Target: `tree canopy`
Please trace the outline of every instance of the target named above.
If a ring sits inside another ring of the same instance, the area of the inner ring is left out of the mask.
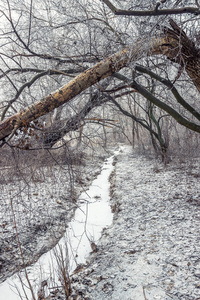
[[[169,115],[180,124],[196,133],[200,132],[200,115],[198,109],[198,96],[200,89],[200,72],[199,27],[198,23],[200,8],[198,1],[193,2],[183,1],[150,1],[98,1],[70,0],[67,4],[63,1],[40,1],[40,10],[36,1],[20,1],[16,3],[7,0],[1,3],[1,20],[3,25],[1,32],[1,73],[0,77],[2,86],[0,137],[1,145],[7,144],[21,146],[15,141],[23,136],[17,132],[21,129],[24,135],[36,136],[39,141],[42,134],[42,147],[51,147],[70,131],[76,130],[87,123],[86,117],[104,126],[107,118],[103,117],[101,107],[109,106],[109,111],[116,110],[140,125],[158,142],[162,150],[167,148],[168,144],[163,134],[163,129],[169,126]],[[41,120],[40,127],[32,121]],[[26,145],[26,150],[31,147]]]

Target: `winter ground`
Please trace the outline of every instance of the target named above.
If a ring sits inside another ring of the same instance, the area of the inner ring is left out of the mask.
[[[28,172],[18,177],[13,167],[5,171],[0,168],[0,201],[1,205],[0,216],[0,283],[17,271],[21,269],[23,264],[18,242],[17,235],[18,234],[24,262],[27,266],[35,262],[44,253],[53,247],[63,235],[78,205],[77,200],[80,193],[86,190],[90,186],[91,182],[97,175],[100,171],[103,162],[108,153],[100,151],[97,156],[86,156],[83,160],[83,164],[69,166],[68,164],[58,165],[52,165],[32,170],[33,176]]]
[[[106,299],[125,300],[152,300],[157,299],[166,300],[175,299],[196,300],[200,298],[200,181],[199,157],[181,161],[174,161],[165,166],[156,159],[146,157],[135,152],[129,147],[124,147],[120,154],[116,158],[114,171],[111,178],[111,206],[113,213],[113,224],[104,230],[102,236],[97,245],[98,250],[93,251],[89,256],[86,264],[77,269],[72,277],[73,299],[77,299],[78,294],[80,299],[88,299],[101,300]],[[57,292],[51,299],[66,299],[62,292]],[[40,237],[47,239],[45,231]],[[6,249],[3,257],[7,257]]]
[[[133,152],[130,147],[126,147],[117,158],[115,169],[112,179],[111,198],[111,203],[114,214],[113,225],[104,230],[102,237],[98,244],[98,251],[91,254],[88,260],[88,264],[72,277],[73,286],[79,294],[81,299],[88,299],[101,300],[106,299],[125,300],[153,300],[157,299],[166,300],[174,299],[195,300],[200,299],[200,178],[199,159],[194,158],[187,161],[182,161],[173,162],[166,166],[163,165],[156,160]]]

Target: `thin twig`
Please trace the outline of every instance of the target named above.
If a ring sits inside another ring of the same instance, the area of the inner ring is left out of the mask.
[[[143,287],[143,291],[144,299],[147,300],[145,293],[145,290],[143,285],[142,289]]]
[[[36,300],[33,290],[33,289],[30,282],[26,268],[25,264],[22,250],[20,241],[19,237],[18,232],[16,221],[15,214],[13,206],[12,197],[10,202],[11,204],[11,209],[13,217],[14,222],[14,226],[16,233],[16,234],[18,245],[20,252],[21,257],[23,265],[26,278],[27,281],[32,295],[33,300]]]
[[[27,46],[29,46],[30,42],[31,31],[32,19],[32,0],[31,0],[30,7],[29,22],[28,38]]]

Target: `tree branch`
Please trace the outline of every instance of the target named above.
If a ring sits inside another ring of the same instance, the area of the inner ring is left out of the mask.
[[[165,34],[151,40],[141,40],[137,42],[131,47],[127,47],[106,59],[101,61],[86,71],[80,74],[64,86],[58,90],[29,107],[14,115],[0,124],[0,140],[10,135],[14,129],[24,126],[28,122],[35,120],[67,102],[91,86],[103,79],[108,77],[114,73],[147,55],[163,55],[172,60],[182,65],[184,62],[185,69],[196,87],[200,92],[200,74],[199,70],[200,60],[200,52],[190,40],[185,38],[185,34],[181,35],[180,40],[176,37],[181,34],[175,30],[171,30],[169,34],[167,30]],[[200,126],[197,125],[188,121],[171,108],[146,91],[134,81],[128,83],[132,83],[132,87],[134,88],[153,103],[170,114],[181,124],[195,131],[200,132]]]
[[[76,69],[75,68],[71,69],[63,69],[59,70],[55,69],[49,69],[49,70],[33,68],[12,68],[5,71],[0,70],[4,73],[1,76],[0,74],[0,79],[4,77],[8,74],[12,72],[15,72],[16,74],[29,73],[27,72],[37,73],[48,72],[48,75],[65,75],[76,74],[84,71],[88,68],[84,67],[80,67]]]
[[[7,106],[5,108],[2,113],[0,121],[1,120],[2,122],[4,118],[6,113],[11,106],[19,97],[23,91],[26,87],[30,88],[33,83],[40,78],[46,75],[65,75],[70,76],[68,73],[70,70],[50,70],[42,71],[38,69],[28,69],[30,68],[25,69],[21,69],[21,70],[16,68],[16,69],[7,70],[7,72],[3,72],[5,73],[0,76],[0,79],[11,71],[15,71],[18,70],[18,72],[25,72],[32,71],[40,74],[35,75],[31,80],[27,82],[23,85],[20,88],[17,92],[14,98],[8,102]],[[85,68],[82,68],[78,69],[83,71]],[[71,70],[73,72],[74,71],[75,73],[75,70]]]
[[[200,4],[199,4],[198,0],[195,0],[195,2],[198,8],[200,8]]]
[[[63,58],[50,55],[51,54],[46,54],[38,53],[33,50],[29,47],[30,43],[29,39],[28,37],[28,41],[26,44],[24,41],[17,30],[13,22],[11,14],[11,10],[9,6],[9,18],[4,11],[0,10],[1,13],[3,14],[10,24],[14,33],[16,36],[18,40],[22,45],[23,47],[29,54],[23,53],[17,53],[16,56],[32,57],[36,57],[41,58],[47,60],[54,60],[61,64],[61,63],[65,63],[84,62],[89,62],[93,63],[97,61],[97,57],[94,55],[92,58],[91,55],[88,57],[86,55],[80,58],[80,59],[76,57]]]
[[[187,103],[184,99],[179,93],[177,89],[175,87],[172,82],[158,75],[146,68],[145,68],[142,66],[137,65],[135,68],[138,71],[147,74],[151,77],[157,80],[163,84],[168,87],[173,94],[179,104],[180,104],[195,117],[200,121],[200,115],[191,105]]]
[[[161,101],[156,97],[139,84],[134,80],[133,80],[131,86],[135,89],[143,96],[152,103],[156,105],[158,107],[165,111],[169,114],[180,124],[196,132],[200,132],[200,126],[194,123],[189,121],[185,118],[183,117],[176,111],[171,107],[165,103]],[[115,77],[126,82],[130,82],[130,80],[128,78],[121,74],[115,73],[117,74],[114,74]]]
[[[83,108],[83,109],[70,119],[66,121],[62,121],[62,128],[60,128],[61,124],[56,124],[57,128],[57,130],[55,130],[55,125],[54,125],[47,130],[51,132],[46,132],[44,135],[44,139],[43,144],[44,142],[45,147],[53,147],[53,145],[59,141],[62,137],[71,131],[77,130],[80,126],[81,127],[83,122],[85,118],[91,111],[93,109],[96,107],[101,105],[106,102],[106,98],[105,100],[104,97],[98,97],[98,93],[95,93],[92,97],[86,104]]]
[[[117,8],[108,0],[102,0],[112,11],[115,15],[142,16],[149,16],[168,15],[175,15],[189,13],[193,14],[198,15],[200,14],[200,12],[199,8],[193,7],[185,7],[173,9],[166,9],[158,10],[158,8],[160,5],[158,2],[154,10],[146,10],[142,11],[132,10],[122,10]]]
[[[114,98],[114,97],[109,96],[111,95],[106,95],[107,99],[108,97],[110,101],[125,115],[132,119],[138,123],[143,127],[149,131],[151,133],[158,139],[158,134],[151,128],[146,124],[143,121],[143,120],[136,117],[132,114],[127,111],[121,107],[121,106]]]
[[[26,87],[30,88],[31,85],[38,79],[48,74],[48,71],[44,71],[46,72],[42,72],[34,76],[30,81],[25,83],[25,84],[21,86],[19,90],[17,92],[15,96],[12,100],[10,100],[8,104],[4,110],[1,117],[1,122],[4,118],[6,113],[10,107],[19,97],[23,91]]]

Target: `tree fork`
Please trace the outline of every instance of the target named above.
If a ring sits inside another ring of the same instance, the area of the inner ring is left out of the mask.
[[[4,121],[0,124],[0,141],[14,132],[13,131],[38,118],[50,112],[56,108],[66,103],[86,89],[91,86],[103,79],[118,71],[124,67],[130,62],[139,59],[142,55],[144,45],[144,41],[138,41],[132,49],[128,47],[124,49],[102,61],[98,63],[93,67],[82,73],[77,76],[63,87],[34,104],[9,118]],[[158,41],[156,38],[152,46],[159,45]]]
[[[138,60],[146,55],[165,55],[171,60],[175,61],[180,64],[184,64],[187,72],[196,87],[200,92],[200,57],[199,50],[195,48],[195,44],[188,39],[181,29],[177,30],[178,26],[173,30],[166,28],[164,30],[164,35],[162,35],[149,41],[143,40],[136,42],[134,46],[125,48],[117,53],[98,63],[93,67],[75,77],[75,78],[58,90],[32,105],[4,121],[0,125],[0,140],[4,139],[11,134],[11,138],[17,129],[24,126],[28,123],[50,112],[56,108],[66,103],[89,87],[125,67],[130,63]]]

